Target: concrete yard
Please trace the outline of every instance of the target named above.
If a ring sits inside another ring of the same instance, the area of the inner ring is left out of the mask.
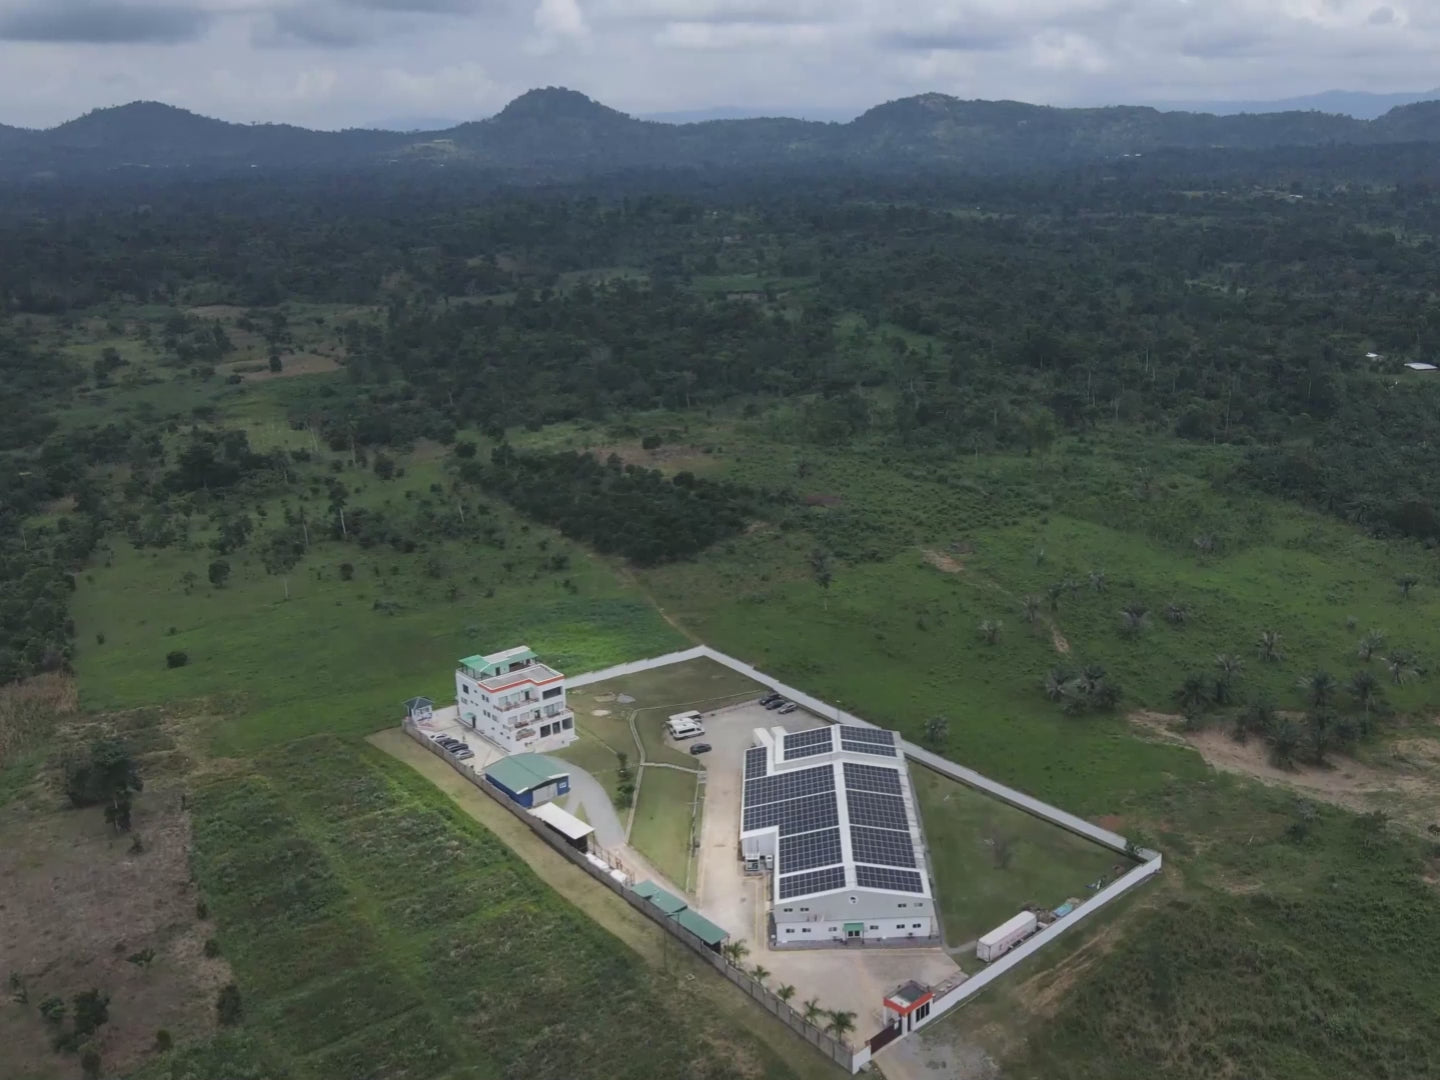
[[[849,946],[815,949],[771,950],[768,941],[768,875],[746,875],[738,855],[744,751],[752,745],[754,728],[781,726],[796,732],[822,723],[804,709],[784,716],[749,703],[705,716],[705,739],[714,749],[704,757],[707,774],[705,807],[700,838],[696,895],[700,911],[749,945],[746,967],[761,965],[773,973],[766,981],[773,989],[785,983],[796,986],[795,1006],[814,997],[824,1009],[854,1012],[857,1021],[853,1038],[866,1039],[882,1026],[881,1002],[885,994],[910,978],[934,985],[960,969],[939,945],[919,947]]]

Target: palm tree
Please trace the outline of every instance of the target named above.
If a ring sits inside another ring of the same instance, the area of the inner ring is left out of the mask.
[[[1285,717],[1279,717],[1272,726],[1269,734],[1271,763],[1280,768],[1293,768],[1296,754],[1302,741],[1301,731],[1294,721]]]
[[[1037,619],[1042,603],[1041,597],[1033,594],[1027,594],[1021,599],[1022,616],[1027,623],[1033,624]]]
[[[830,1012],[827,1028],[838,1039],[843,1040],[844,1036],[855,1028],[855,1013],[836,1010]]]
[[[803,1003],[802,1008],[805,1020],[809,1023],[818,1025],[819,1018],[826,1012],[818,1005],[818,998],[812,998]]]
[[[1145,628],[1148,612],[1146,607],[1137,603],[1129,603],[1120,611],[1121,625],[1121,633],[1127,636],[1134,636],[1138,634]]]
[[[1419,577],[1412,573],[1405,573],[1396,578],[1396,583],[1400,590],[1402,599],[1408,599],[1412,590],[1419,582]]]
[[[1048,699],[1052,701],[1060,701],[1065,697],[1066,691],[1072,680],[1072,676],[1069,670],[1061,666],[1055,666],[1048,671],[1043,682],[1044,691]]]
[[[1386,665],[1393,682],[1397,685],[1402,685],[1419,674],[1413,654],[1406,650],[1398,650],[1386,659]]]
[[[1193,539],[1193,544],[1198,552],[1202,555],[1207,555],[1212,553],[1215,548],[1215,539],[1213,535],[1208,533],[1196,535]]]
[[[1174,625],[1184,625],[1189,615],[1188,606],[1178,601],[1171,601],[1165,606],[1164,616],[1166,621]]]
[[[1066,590],[1066,585],[1064,581],[1051,583],[1046,590],[1050,608],[1053,612],[1058,610],[1060,598],[1063,596]]]
[[[1353,674],[1347,685],[1347,690],[1358,705],[1362,707],[1364,717],[1361,730],[1362,737],[1368,737],[1371,733],[1371,708],[1383,698],[1383,692],[1379,682],[1369,670],[1360,670]]]
[[[936,714],[927,718],[924,725],[924,734],[925,740],[930,746],[937,747],[943,745],[948,737],[948,730],[949,724],[948,717],[942,714]]]
[[[1176,693],[1176,699],[1184,711],[1200,710],[1209,703],[1210,695],[1205,678],[1197,673],[1192,673],[1186,676]]]
[[[1236,715],[1232,736],[1237,742],[1245,742],[1251,734],[1267,735],[1275,724],[1275,712],[1273,706],[1262,698],[1252,702]]]
[[[1106,591],[1108,586],[1106,573],[1101,570],[1092,570],[1089,574],[1089,581],[1091,589],[1098,593],[1102,593]]]
[[[732,963],[738,966],[749,952],[748,946],[743,939],[738,939],[722,945],[722,951]]]
[[[1244,665],[1243,660],[1235,654],[1222,653],[1216,655],[1216,665],[1221,671],[1223,676],[1228,682],[1239,678],[1243,671]]]
[[[796,988],[790,984],[783,984],[775,990],[776,996],[782,1001],[788,1004],[796,992]]]
[[[762,965],[756,964],[750,971],[750,975],[757,981],[763,985],[765,981],[772,973]]]
[[[1260,658],[1266,662],[1276,662],[1284,658],[1281,647],[1282,636],[1275,630],[1265,630],[1260,633],[1258,644]]]
[[[1328,707],[1334,698],[1337,687],[1336,681],[1332,675],[1323,669],[1318,669],[1313,672],[1300,678],[1297,685],[1305,694],[1312,708],[1319,710]]]
[[[997,620],[984,619],[980,622],[979,627],[980,635],[986,644],[994,645],[1003,627],[1003,623]]]
[[[1358,652],[1359,657],[1367,662],[1371,660],[1376,652],[1383,644],[1385,635],[1381,630],[1371,629],[1364,634],[1359,641]]]

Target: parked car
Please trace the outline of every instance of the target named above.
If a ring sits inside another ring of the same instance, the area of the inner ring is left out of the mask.
[[[453,752],[455,757],[460,760],[465,760],[475,757],[474,752],[466,746]]]
[[[764,707],[770,710],[774,710],[780,708],[787,703],[785,698],[779,698]]]
[[[781,699],[781,695],[775,693],[771,693],[759,699],[758,705],[769,706],[771,703]]]
[[[789,703],[778,710],[780,714],[788,714],[797,710],[798,706],[793,703]]]
[[[710,744],[706,743],[694,743],[689,746],[689,751],[693,756],[710,752],[712,748]]]

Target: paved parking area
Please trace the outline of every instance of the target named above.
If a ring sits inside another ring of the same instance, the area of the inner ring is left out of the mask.
[[[461,723],[458,718],[458,706],[435,709],[432,720],[417,725],[424,735],[443,734],[460,740],[469,746],[475,756],[460,763],[461,767],[480,772],[490,764],[506,756],[501,750]]]
[[[752,745],[754,728],[781,726],[792,731],[818,726],[818,718],[802,709],[783,717],[751,703],[705,717],[706,740],[715,748],[704,757],[707,773],[706,796],[698,863],[697,901],[700,911],[749,945],[746,966],[762,965],[773,973],[766,981],[773,988],[786,983],[796,987],[795,1004],[815,997],[824,1009],[854,1012],[858,1037],[867,1038],[881,1028],[883,996],[910,978],[933,985],[959,970],[949,955],[939,945],[919,948],[841,947],[831,949],[773,950],[768,945],[768,876],[745,874],[738,853],[744,751]]]

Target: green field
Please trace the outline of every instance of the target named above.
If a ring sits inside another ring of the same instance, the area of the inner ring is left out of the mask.
[[[196,792],[194,863],[197,881],[241,990],[246,1015],[240,1030],[158,1060],[141,1075],[150,1078],[295,1075],[353,1080],[536,1076],[593,1077],[787,1077],[793,1075],[765,1046],[741,1030],[689,1006],[686,987],[649,969],[636,955],[557,896],[497,839],[457,811],[430,783],[375,749],[314,738],[259,756],[253,769],[206,785]],[[517,1002],[539,996],[547,1003],[544,1023],[516,1023]]]
[[[645,767],[641,779],[629,843],[672,883],[682,890],[688,889],[691,858],[692,819],[698,832],[698,815],[691,810],[695,804],[697,781],[696,774],[669,768]]]
[[[1087,887],[1102,877],[1113,878],[1117,864],[1129,869],[1130,861],[1061,828],[916,764],[909,769],[921,814],[946,940],[952,947],[967,944],[1025,908],[1054,909],[1071,897],[1083,899],[1092,895]]]

